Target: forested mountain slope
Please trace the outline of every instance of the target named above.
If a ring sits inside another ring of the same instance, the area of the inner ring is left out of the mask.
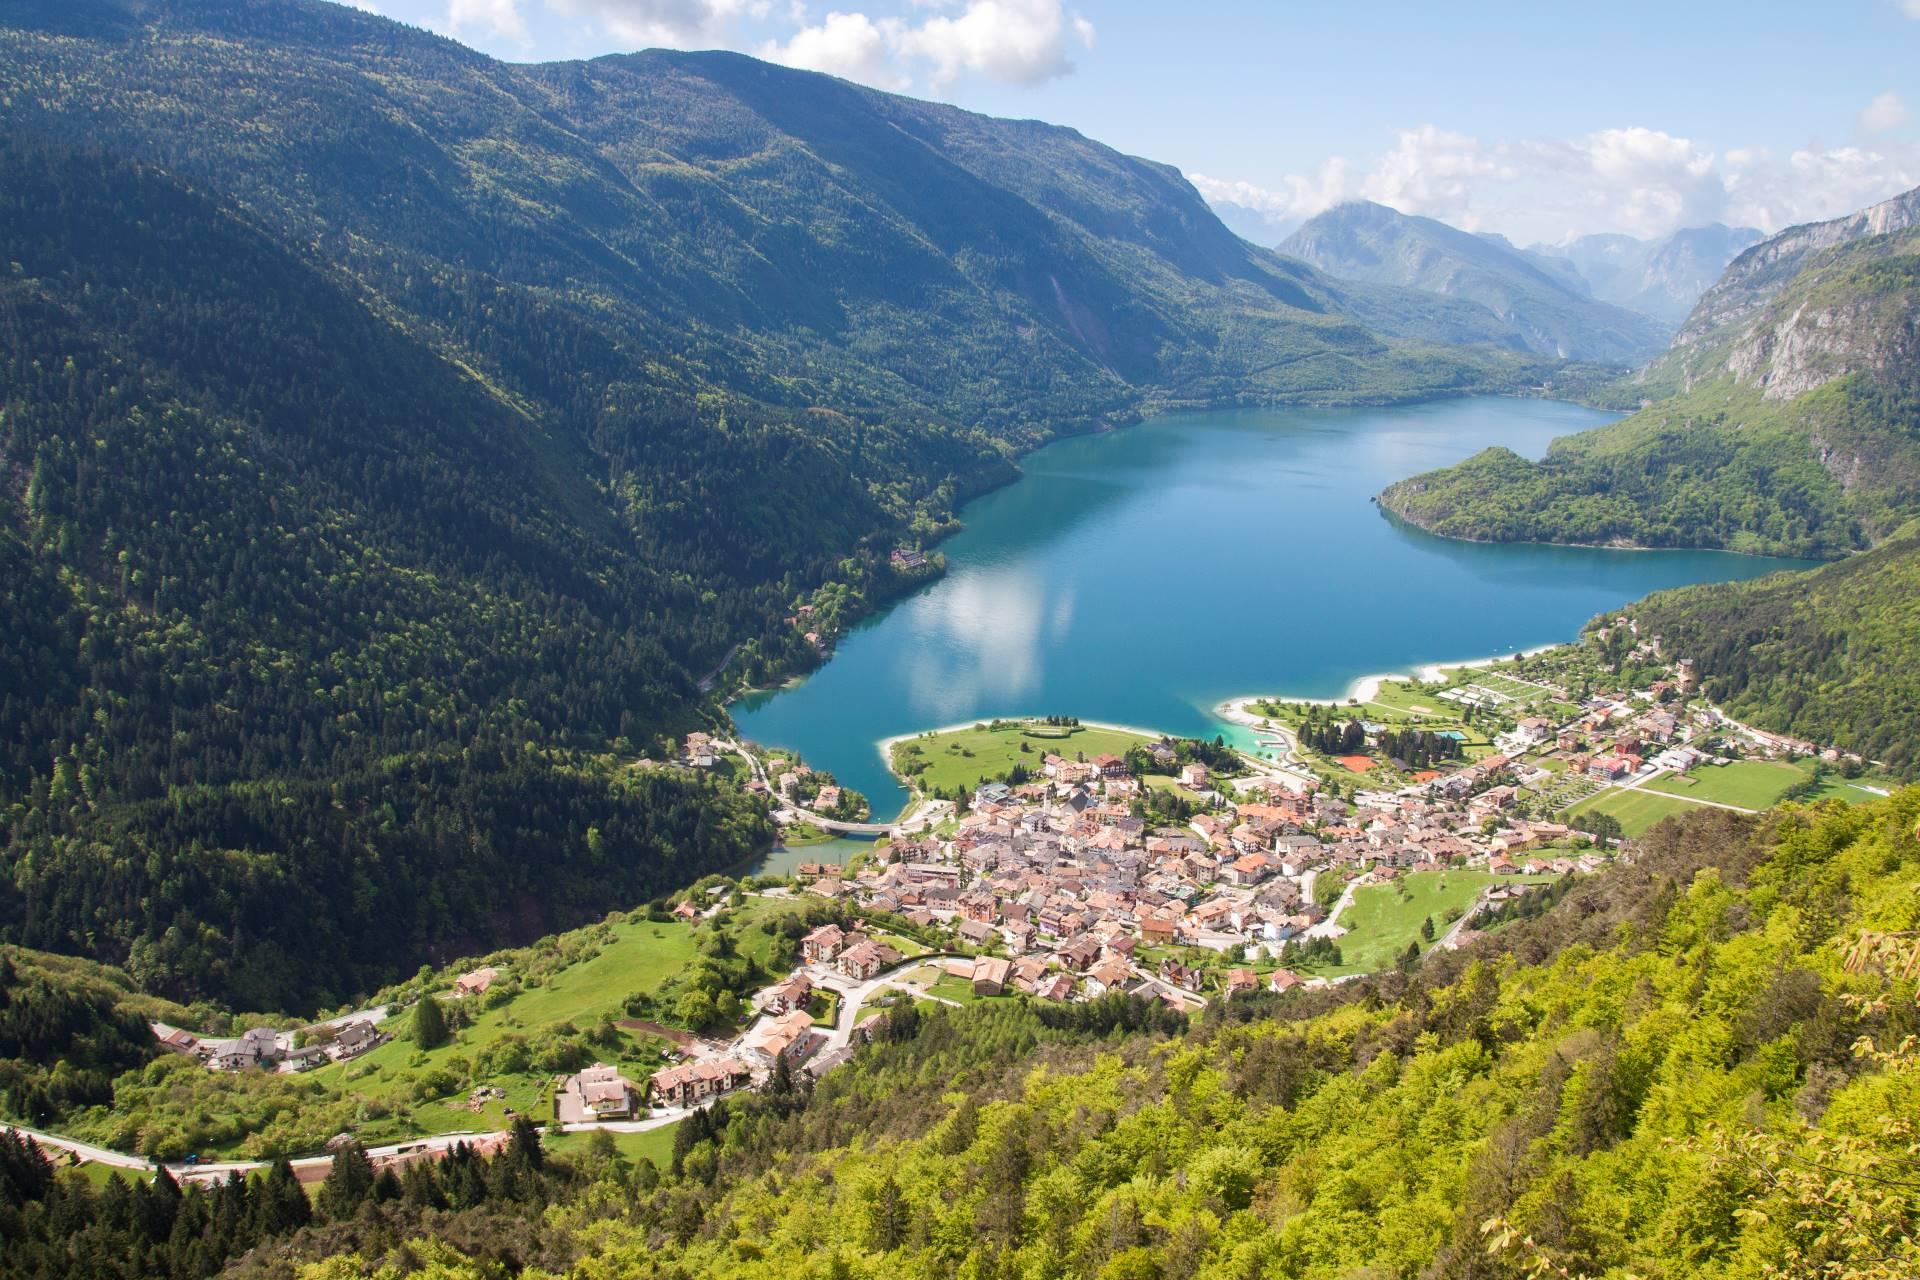
[[[1470,234],[1430,218],[1411,216],[1366,200],[1342,203],[1313,217],[1278,246],[1279,252],[1309,263],[1338,278],[1414,288],[1480,304],[1499,319],[1508,343],[1523,350],[1578,359],[1633,365],[1664,348],[1671,330],[1657,320],[1595,299],[1570,265],[1523,252],[1500,238]]]
[[[1464,310],[1403,291],[1348,288],[1233,238],[1175,173],[1045,125],[990,120],[728,55],[645,54],[539,67],[512,66],[358,10],[306,0],[27,0],[0,11],[0,264],[0,591],[10,625],[0,637],[0,937],[124,964],[152,989],[264,1008],[333,1004],[432,957],[537,935],[728,867],[770,837],[759,808],[718,786],[629,764],[693,721],[697,676],[735,650],[750,677],[815,660],[789,615],[799,595],[830,579],[870,602],[898,589],[885,548],[945,526],[961,499],[1010,476],[1018,448],[1180,398],[1375,399],[1537,383],[1549,366],[1495,350],[1435,348],[1429,338],[1475,336]]]
[[[1795,256],[1802,228],[1757,246],[1730,266],[1727,281],[1703,299],[1687,330],[1649,376],[1657,382],[1681,379],[1687,387],[1620,422],[1556,442],[1536,464],[1505,450],[1488,450],[1456,466],[1398,483],[1381,494],[1382,507],[1436,533],[1468,538],[1710,547],[1830,558],[1873,545],[1920,512],[1920,227],[1856,237]],[[1755,262],[1799,265],[1785,281],[1764,282]],[[1865,231],[1880,223],[1859,214],[1846,224]],[[1738,318],[1720,326],[1707,319],[1723,312]]]
[[[1874,549],[1812,572],[1656,593],[1631,608],[1643,634],[1661,635],[1667,653],[1693,658],[1707,694],[1738,718],[1819,743],[1841,743],[1909,777],[1920,770],[1920,524],[1907,528]]]

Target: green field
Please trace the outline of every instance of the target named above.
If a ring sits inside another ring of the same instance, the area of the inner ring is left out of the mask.
[[[1337,922],[1349,931],[1338,939],[1343,965],[1312,970],[1330,976],[1390,969],[1411,942],[1420,941],[1421,921],[1432,917],[1436,939],[1450,926],[1449,912],[1465,913],[1489,883],[1542,883],[1553,877],[1499,876],[1481,870],[1448,870],[1410,873],[1393,882],[1365,886],[1355,891],[1353,901]]]
[[[638,1133],[609,1133],[621,1157],[631,1161],[646,1157],[663,1170],[671,1164],[676,1131],[681,1121]],[[584,1156],[595,1135],[589,1132],[550,1133],[542,1137],[542,1146],[548,1151],[572,1157]]]
[[[1153,740],[1141,735],[1082,726],[1069,729],[1041,724],[1022,727],[1013,723],[995,730],[983,723],[969,728],[923,735],[895,744],[892,753],[892,767],[921,791],[950,793],[957,788],[971,789],[985,780],[1004,780],[1019,763],[1038,775],[1045,756],[1051,752],[1071,759],[1083,755],[1089,759],[1100,754],[1124,755],[1128,749]]]
[[[1647,784],[1649,789],[1691,798],[1756,810],[1776,804],[1788,790],[1809,778],[1813,772],[1809,766],[1762,760],[1745,760],[1723,765],[1701,765],[1685,775],[1670,775]]]
[[[1637,837],[1664,818],[1700,807],[1680,798],[1645,788],[1630,790],[1609,788],[1573,806],[1566,815],[1566,820],[1577,827],[1580,814],[1596,811],[1610,813],[1620,821],[1622,832],[1629,838]]]

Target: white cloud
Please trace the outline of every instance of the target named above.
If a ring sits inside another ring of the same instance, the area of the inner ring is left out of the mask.
[[[1214,202],[1229,202],[1285,219],[1299,219],[1311,216],[1348,197],[1348,161],[1342,156],[1332,156],[1323,162],[1316,176],[1287,175],[1279,189],[1267,189],[1248,182],[1224,180],[1197,173],[1186,175],[1205,198]]]
[[[530,36],[524,19],[517,7],[516,0],[448,0],[447,31],[456,35],[464,31],[477,30],[489,35],[504,37],[522,45],[530,44]]]
[[[1731,167],[1726,179],[1730,203],[1730,220],[1760,226],[1768,230],[1799,223],[1836,217],[1878,202],[1920,185],[1920,149],[1907,144],[1878,147],[1803,148],[1790,154],[1783,165],[1770,159],[1750,166]]]
[[[804,10],[794,10],[803,25],[786,40],[766,40],[756,50],[758,56],[800,68],[826,72],[894,91],[911,87],[916,70],[937,88],[971,75],[1030,86],[1073,71],[1069,54],[1076,45],[1091,49],[1095,39],[1093,23],[1066,8],[1062,0],[965,0],[913,0],[913,8],[959,9],[952,17],[940,12],[915,24],[903,18],[834,10],[817,24],[805,24]],[[567,0],[571,3],[630,3],[634,0]]]
[[[1920,0],[1902,0],[1901,7],[1904,14],[1909,18],[1920,20]]]
[[[957,17],[936,16],[901,32],[897,47],[903,53],[932,63],[931,80],[934,85],[946,85],[968,73],[1012,83],[1034,85],[1070,72],[1074,67],[1068,56],[1074,44],[1090,49],[1096,39],[1093,24],[1077,13],[1069,13],[1061,0],[970,0]]]
[[[728,45],[731,25],[740,19],[765,17],[771,10],[770,0],[551,0],[552,5],[565,12],[591,16],[608,32],[635,45],[677,48],[710,47]]]
[[[1719,155],[1686,138],[1643,127],[1612,128],[1573,138],[1488,141],[1427,125],[1398,134],[1394,147],[1351,180],[1349,161],[1335,156],[1314,176],[1288,175],[1271,187],[1193,175],[1203,196],[1303,218],[1356,195],[1414,214],[1432,216],[1468,229],[1497,229],[1519,242],[1559,240],[1596,231],[1618,231],[1648,238],[1715,221],[1774,230],[1793,223],[1835,217],[1920,184],[1920,147],[1901,144],[1836,147],[1809,145],[1781,159],[1762,148],[1736,148]]]
[[[1911,119],[1909,110],[1895,92],[1890,90],[1877,95],[1859,114],[1857,120],[1858,133],[1868,136],[1888,131],[1905,124]],[[1920,0],[1915,0],[1915,5],[1920,5]]]
[[[759,57],[798,68],[826,73],[889,89],[904,89],[910,81],[893,63],[893,52],[898,43],[901,25],[896,19],[875,20],[862,13],[834,12],[828,13],[821,24],[803,27],[784,43],[768,42],[757,51]]]
[[[1368,199],[1413,214],[1435,217],[1473,230],[1480,220],[1471,199],[1477,181],[1508,175],[1508,169],[1475,138],[1426,125],[1400,133],[1397,144],[1361,182],[1359,191]]]

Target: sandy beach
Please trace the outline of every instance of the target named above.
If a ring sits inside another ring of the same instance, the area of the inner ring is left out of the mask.
[[[1354,680],[1343,697],[1336,699],[1298,697],[1281,694],[1252,695],[1229,699],[1215,707],[1215,714],[1227,722],[1249,727],[1258,727],[1262,718],[1248,710],[1252,704],[1263,701],[1301,705],[1344,706],[1352,702],[1366,703],[1375,698],[1384,682],[1389,680],[1437,683],[1444,681],[1446,672],[1491,667],[1511,660],[1513,653],[1485,657],[1423,664],[1415,668],[1413,673],[1382,673],[1363,676]],[[1517,652],[1529,657],[1561,646],[1557,644],[1545,644]]]

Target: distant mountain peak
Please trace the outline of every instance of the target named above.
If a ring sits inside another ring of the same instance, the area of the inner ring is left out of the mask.
[[[1621,364],[1636,364],[1664,347],[1668,330],[1655,319],[1593,298],[1578,272],[1556,258],[1517,248],[1501,234],[1466,232],[1433,218],[1406,214],[1369,200],[1341,202],[1309,220],[1279,246],[1279,250],[1340,278],[1421,289],[1483,305],[1502,322],[1512,345],[1543,354]]]

